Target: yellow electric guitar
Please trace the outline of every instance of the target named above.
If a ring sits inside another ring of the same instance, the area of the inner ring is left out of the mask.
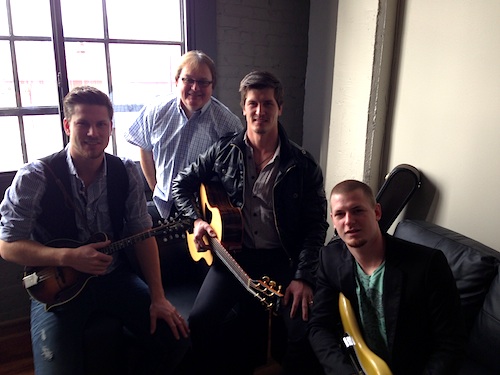
[[[213,263],[213,253],[217,256],[249,293],[256,297],[268,309],[277,311],[282,297],[281,286],[277,286],[276,282],[272,281],[269,277],[265,276],[258,280],[252,280],[239,265],[229,252],[232,250],[241,248],[243,233],[242,217],[241,210],[231,205],[226,193],[219,183],[211,182],[200,185],[200,192],[199,197],[201,209],[204,219],[210,224],[217,234],[216,238],[206,236],[206,240],[211,249],[200,252],[195,245],[193,232],[188,231],[186,236],[189,250],[191,257],[196,261],[203,259],[210,265]]]
[[[359,375],[392,375],[391,371],[386,363],[379,357],[369,349],[362,336],[357,321],[356,316],[352,308],[350,301],[340,292],[339,299],[339,309],[345,334],[343,339],[346,349],[351,357],[351,360],[356,370]]]

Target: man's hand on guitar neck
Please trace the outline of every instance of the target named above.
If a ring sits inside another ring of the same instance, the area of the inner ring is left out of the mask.
[[[205,251],[210,250],[210,247],[204,238],[207,235],[211,237],[217,237],[215,230],[211,227],[209,223],[200,218],[195,220],[193,228],[194,242],[196,245],[198,251],[201,252]]]

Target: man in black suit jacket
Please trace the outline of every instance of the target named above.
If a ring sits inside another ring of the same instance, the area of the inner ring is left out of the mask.
[[[339,293],[343,293],[351,303],[364,338],[369,348],[387,363],[393,374],[457,374],[465,344],[464,326],[457,288],[446,259],[441,251],[410,243],[382,233],[378,225],[382,213],[369,186],[356,180],[346,180],[335,186],[330,194],[332,220],[339,237],[321,249],[317,283],[309,329],[310,342],[324,369],[326,374],[354,374],[354,369],[340,345],[342,334],[341,320],[339,310]]]

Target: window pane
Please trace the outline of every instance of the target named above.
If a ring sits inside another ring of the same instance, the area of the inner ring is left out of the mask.
[[[60,117],[57,115],[45,115],[41,116],[24,116],[24,126],[26,141],[26,146],[28,154],[28,161],[30,162],[58,151],[63,148],[62,127]]]
[[[10,55],[10,49],[8,41],[0,41],[0,103],[0,107],[16,107],[15,96],[15,92],[12,73],[13,72],[12,67]]]
[[[166,94],[172,92],[175,87],[174,73],[181,55],[181,50],[180,46],[145,45],[136,45],[114,44],[110,46],[110,53],[111,67],[113,74],[113,101],[115,105],[134,104],[144,104],[148,102],[156,96]]]
[[[22,41],[15,44],[21,90],[21,96],[22,106],[58,106],[58,91],[53,48],[51,42],[26,42]]]
[[[2,117],[0,119],[0,131],[1,135],[0,140],[1,154],[5,157],[0,157],[0,172],[11,171],[17,170],[23,163],[20,135],[18,121],[17,117]]]
[[[13,23],[13,31],[15,36],[44,36],[51,37],[52,35],[51,27],[50,1],[30,0],[15,0],[10,2],[11,6]]]
[[[0,6],[0,35],[7,36],[9,35],[8,23],[7,18],[7,10],[6,6],[2,6],[4,5]]]
[[[139,152],[139,148],[131,144],[125,140],[124,134],[125,132],[137,117],[138,112],[115,112],[114,119],[114,123],[115,133],[117,148],[117,154],[123,157],[127,157],[137,162],[140,158]]]
[[[106,67],[104,47],[103,43],[75,42],[65,42],[68,78],[70,90],[77,86],[86,85],[93,86],[106,93],[108,92],[108,86],[106,72]]]
[[[77,37],[100,38],[104,38],[102,7],[102,0],[87,0],[83,1],[67,0],[61,0],[61,8],[63,28],[65,37]],[[88,21],[92,19],[92,23]]]
[[[109,27],[109,38],[120,39],[152,40],[169,41],[181,41],[180,6],[180,0],[143,0],[139,2],[132,0],[107,0],[107,11]]]

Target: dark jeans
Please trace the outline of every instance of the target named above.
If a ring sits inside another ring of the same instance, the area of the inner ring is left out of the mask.
[[[195,367],[190,373],[212,373],[232,375],[251,374],[256,367],[265,364],[267,359],[269,314],[258,299],[251,295],[222,262],[216,258],[200,290],[189,319],[193,347],[191,364]],[[293,320],[289,318],[289,306],[282,306],[278,315],[272,318],[273,334],[281,330],[281,334],[271,335],[271,344],[275,357],[281,361],[286,374],[315,374],[312,368],[317,366],[317,361],[308,343],[306,330],[307,322],[302,321],[300,308]],[[235,259],[247,275],[254,279],[268,276],[285,289],[293,278],[293,268],[282,249],[275,250],[247,250],[234,254]]]
[[[87,285],[76,298],[48,312],[45,309],[43,304],[33,300],[31,307],[31,331],[36,375],[49,375],[84,374],[83,338],[85,329],[90,319],[95,319],[102,315],[119,319],[141,344],[141,352],[146,355],[141,358],[140,373],[154,374],[161,370],[163,374],[172,373],[174,368],[181,360],[191,344],[188,339],[176,340],[165,322],[159,320],[155,334],[150,335],[150,318],[149,314],[150,298],[148,286],[137,276],[125,268],[120,268],[108,275],[90,279]]]

